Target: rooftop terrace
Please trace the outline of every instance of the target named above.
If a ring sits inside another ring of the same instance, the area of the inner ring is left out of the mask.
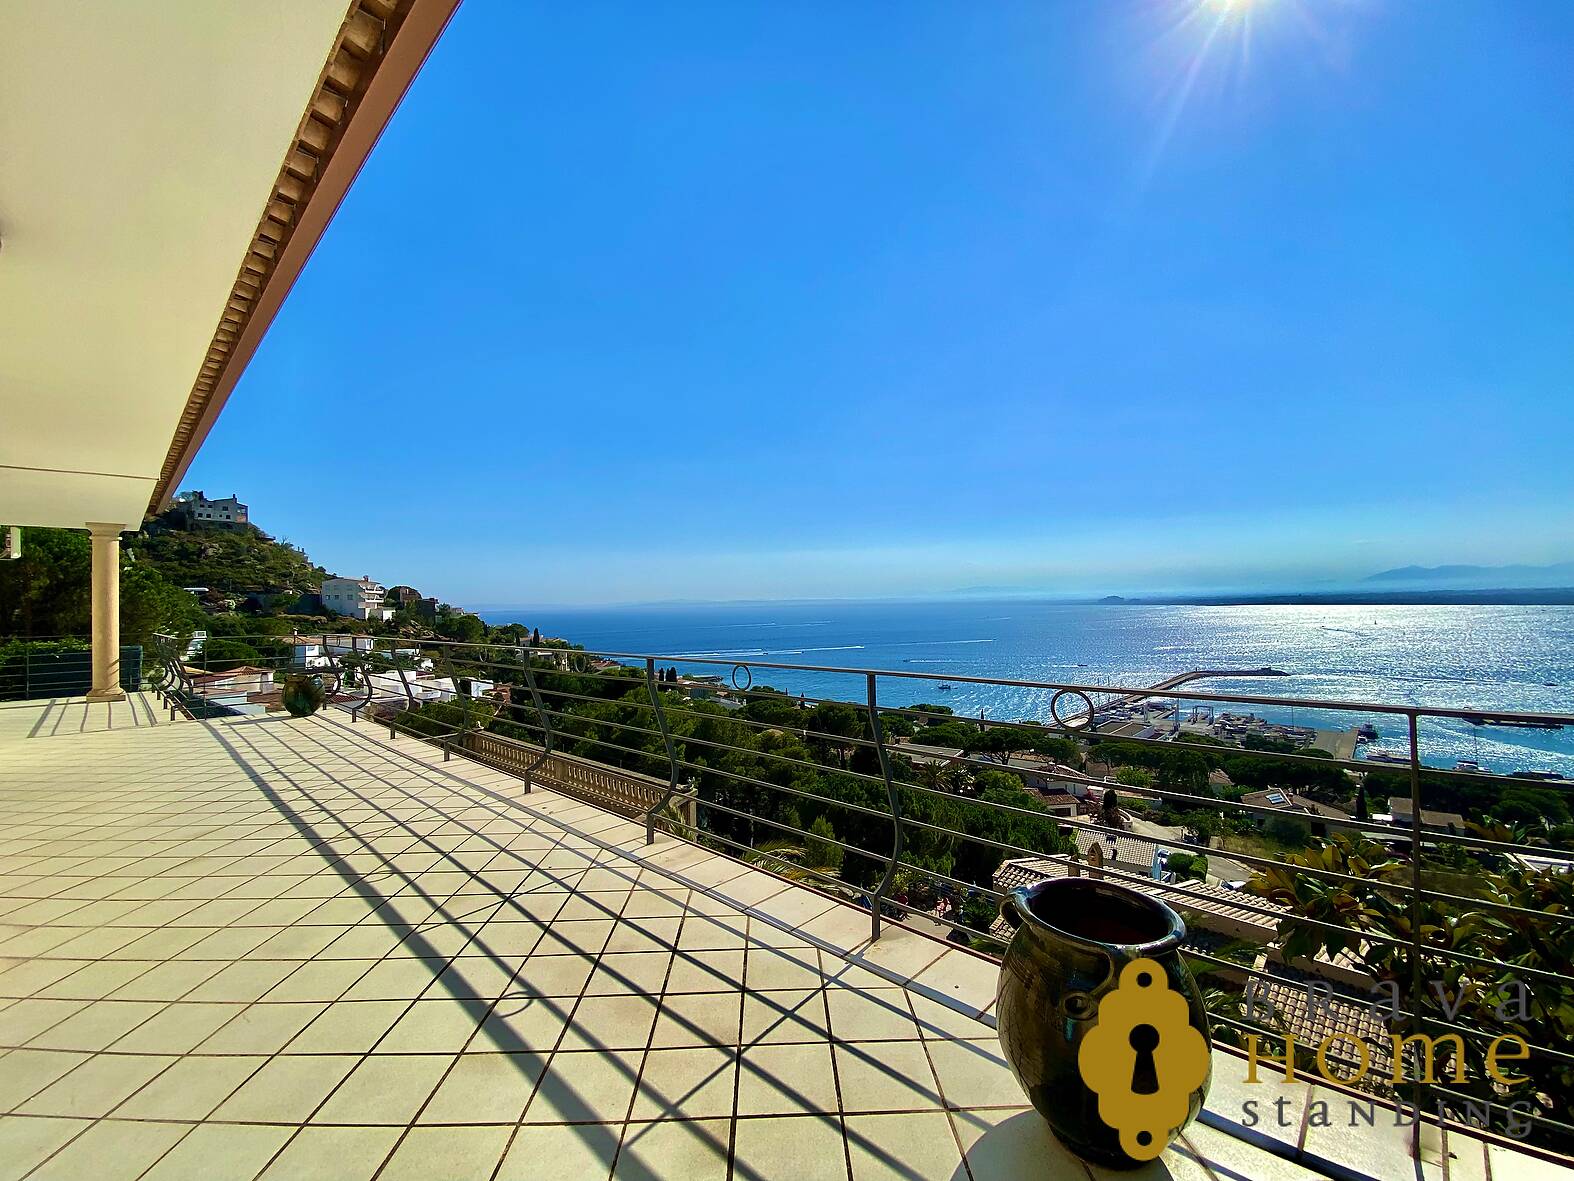
[[[496,1177],[1091,1178],[1105,1176],[1062,1150],[1024,1100],[999,1053],[991,1020],[996,964],[893,923],[870,945],[868,913],[706,849],[665,836],[647,847],[643,825],[513,777],[330,713],[300,722],[276,717],[169,723],[160,710],[55,701],[0,706],[0,1177]],[[1564,1169],[1459,1135],[1426,1134],[1421,1161],[1410,1160],[1403,1132],[1304,1128],[1309,1086],[1284,1087],[1296,1114],[1290,1128],[1241,1133],[1239,1061],[1219,1056],[1210,1113],[1138,1177],[1292,1179],[1319,1175],[1448,1178],[1566,1176]]]

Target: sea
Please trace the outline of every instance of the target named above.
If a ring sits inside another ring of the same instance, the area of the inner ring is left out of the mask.
[[[882,706],[942,703],[963,714],[999,719],[1049,720],[1054,690],[968,683],[955,678],[982,677],[1066,685],[1142,688],[1191,669],[1274,668],[1288,676],[1217,679],[1186,685],[1188,691],[1490,711],[1574,714],[1574,606],[1369,606],[1335,605],[1210,606],[969,601],[837,601],[701,604],[482,611],[491,624],[520,622],[591,649],[628,658],[650,655],[689,674],[714,674],[739,685],[770,686],[795,694],[862,702],[867,668],[903,674],[877,681]],[[1537,729],[1423,718],[1419,731],[1422,760],[1444,768],[1468,759],[1493,772],[1544,771],[1574,777],[1574,728]],[[1279,722],[1338,730],[1371,721],[1379,736],[1361,752],[1409,753],[1405,719],[1389,715],[1283,706],[1218,706]],[[772,668],[771,664],[811,665],[822,671]]]

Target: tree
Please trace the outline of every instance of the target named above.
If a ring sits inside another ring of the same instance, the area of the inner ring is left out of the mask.
[[[1166,867],[1177,881],[1192,880],[1206,881],[1208,869],[1208,862],[1206,856],[1192,854],[1182,850],[1178,850],[1170,853],[1166,861]]]
[[[961,748],[970,755],[979,755],[1001,764],[1006,764],[1012,755],[1024,748],[1014,727],[1004,726],[992,726],[969,733]]]
[[[1146,768],[1126,766],[1116,769],[1115,780],[1122,785],[1144,788],[1151,788],[1154,784],[1154,774]]]
[[[69,529],[25,529],[22,558],[0,564],[0,634],[43,636],[87,636],[91,626],[91,544],[86,534]],[[120,564],[122,641],[131,644],[147,644],[155,632],[170,631],[185,635],[202,625],[203,615],[193,596],[169,580],[154,563],[137,559],[129,547],[122,550]]]
[[[841,767],[846,768],[849,754],[856,744],[837,740],[861,738],[866,733],[863,715],[851,705],[835,702],[821,702],[810,714],[807,727],[811,732],[810,738],[823,748],[835,754]]]
[[[835,842],[836,832],[830,820],[822,814],[809,825],[809,832],[815,835],[805,841],[805,852],[808,864],[813,868],[825,869],[833,875],[841,873],[845,851]]]
[[[487,629],[485,624],[478,616],[446,605],[440,610],[436,621],[435,630],[442,637],[464,643],[479,643],[486,638]]]
[[[1574,910],[1574,876],[1557,869],[1533,870],[1516,864],[1479,872],[1482,897],[1526,915],[1546,916],[1548,922],[1529,921],[1455,897],[1423,893],[1418,903],[1407,895],[1413,868],[1381,845],[1359,836],[1337,834],[1256,874],[1248,889],[1288,909],[1274,940],[1286,958],[1353,958],[1374,980],[1401,982],[1401,1007],[1467,1032],[1457,1044],[1439,1037],[1435,1078],[1449,1078],[1449,1089],[1479,1103],[1526,1102],[1543,1115],[1567,1123],[1574,1121],[1574,1073],[1561,1056],[1534,1053],[1514,1061],[1512,1073],[1530,1078],[1505,1096],[1486,1071],[1486,1053],[1497,1035],[1514,1035],[1534,1046],[1561,1048],[1574,1039],[1574,979],[1567,970],[1574,953],[1574,932],[1560,918]],[[1521,995],[1518,967],[1539,969],[1541,974],[1526,983],[1528,998]],[[1462,1047],[1466,1082],[1452,1081],[1453,1060]],[[1475,834],[1497,840],[1507,835],[1501,830],[1472,824]],[[1406,995],[1411,979],[1427,982],[1419,996]],[[1413,920],[1425,935],[1418,947],[1410,940]],[[1439,1093],[1438,1100],[1460,1108],[1459,1100]]]
[[[962,904],[960,922],[975,931],[988,934],[999,914],[999,904],[989,895],[982,893],[974,893],[969,895]]]
[[[226,671],[243,666],[258,667],[263,659],[257,649],[246,643],[234,639],[213,638],[204,645],[201,660],[203,668],[210,671]]]

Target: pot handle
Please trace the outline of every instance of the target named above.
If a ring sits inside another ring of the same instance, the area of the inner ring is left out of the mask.
[[[999,904],[999,916],[1009,924],[1014,930],[1020,926],[1021,919],[1014,904],[1015,895],[1008,892],[1001,900]]]

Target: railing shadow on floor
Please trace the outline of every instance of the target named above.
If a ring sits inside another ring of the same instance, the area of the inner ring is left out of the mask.
[[[461,952],[443,956],[423,933],[423,928],[438,920],[468,935],[462,949],[476,948],[497,967],[517,976],[519,969],[488,946],[482,938],[485,926],[510,904],[513,896],[500,893],[486,920],[472,927],[465,924],[466,916],[452,913],[447,905],[456,894],[440,900],[427,893],[410,874],[397,868],[390,858],[343,820],[339,820],[345,836],[357,844],[360,852],[373,856],[392,877],[402,883],[401,889],[388,893],[370,884],[366,876],[349,873],[341,859],[328,860],[331,867],[405,945],[418,949],[417,959],[442,962],[433,977],[456,1003],[485,1014],[476,1027],[499,1051],[514,1054],[535,1070],[531,1102],[547,1076],[547,1065],[553,1054],[533,1049],[506,1028],[487,1020],[511,994],[506,992],[493,1000],[485,997],[451,969]],[[317,829],[286,801],[269,779],[270,773],[326,814],[335,815],[334,809],[263,752],[247,734],[236,735],[250,750],[249,754],[225,736],[236,724],[207,727],[237,766],[297,833],[321,854],[324,847],[333,848],[334,837]],[[439,846],[328,770],[324,764],[344,756],[318,741],[322,759],[316,769],[340,789],[410,833],[415,844],[424,843],[446,861],[467,874],[476,874]],[[576,1131],[599,1156],[610,1160],[620,1152],[621,1139],[600,1122],[575,1122]],[[750,1071],[807,1112],[814,1109],[813,1100],[786,1080],[773,1076],[750,1062],[746,1053],[737,1053],[737,1068]],[[499,842],[403,787],[394,789],[434,810],[438,815],[494,846],[494,853],[518,857]],[[553,1099],[561,1110],[566,1106],[578,1120],[594,1121],[598,1119],[590,1105],[559,1082]],[[434,915],[415,924],[398,918],[397,897],[415,896],[434,908]],[[916,1181],[922,1180],[852,1128],[841,1128],[841,1119],[831,1116],[846,1136]],[[559,998],[519,995],[530,1004],[540,1004],[563,1019],[564,1032],[571,1026],[577,998],[566,1005],[554,1002]],[[592,1049],[605,1053],[638,1088],[642,1081],[638,1071],[632,1072],[600,1042],[581,1033]],[[726,982],[726,975],[680,951],[676,940],[662,945],[676,956],[684,956],[687,963]],[[670,1010],[661,1010],[697,1037],[706,1037],[703,1027]],[[608,973],[632,991],[638,993],[638,983],[614,970]],[[856,1053],[877,1069],[883,1066],[877,1055],[860,1049]],[[659,1096],[663,1102],[674,1106],[689,1096]],[[622,916],[602,906],[604,916],[616,923]],[[550,924],[542,924],[540,941],[550,936]],[[576,897],[587,898],[565,883],[565,890]],[[944,1104],[939,1095],[932,1095],[936,1107]],[[694,1094],[707,1080],[701,1080],[689,1094]],[[302,739],[306,735],[296,729],[294,736]],[[631,877],[631,889],[641,888]],[[739,933],[747,940],[747,930]],[[642,1167],[636,1159],[632,1167]]]

